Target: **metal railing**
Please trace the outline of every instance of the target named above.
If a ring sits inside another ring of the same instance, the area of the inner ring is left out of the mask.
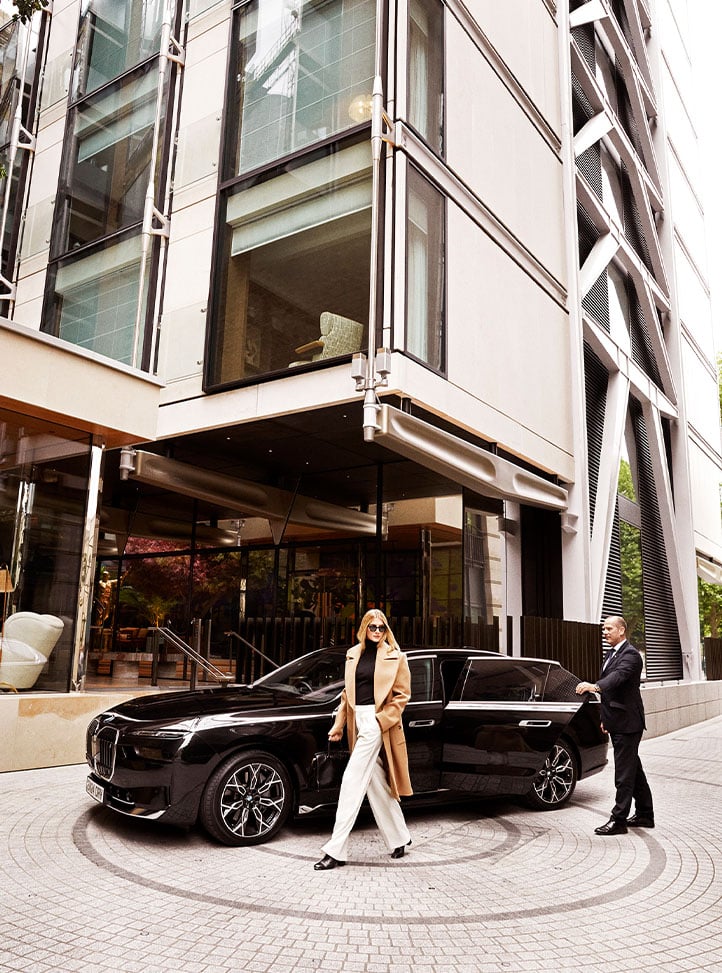
[[[234,676],[218,668],[196,648],[187,643],[168,627],[158,626],[148,630],[152,632],[158,632],[166,643],[182,653],[182,655],[190,661],[190,688],[195,690],[199,668],[208,677],[218,682],[225,683],[234,681]],[[153,639],[151,671],[151,685],[158,686],[160,639]],[[197,633],[200,637],[200,628]]]
[[[250,651],[251,655],[242,660],[240,653],[238,654],[236,665],[236,681],[239,683],[248,683],[254,681],[257,675],[255,671],[254,660],[253,656],[258,656],[268,663],[274,669],[279,668],[279,664],[238,633],[234,631],[228,631],[224,633],[228,638],[235,639],[243,646]]]

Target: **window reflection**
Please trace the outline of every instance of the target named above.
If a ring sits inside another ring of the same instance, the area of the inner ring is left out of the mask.
[[[140,233],[136,233],[123,241],[106,246],[93,253],[61,261],[56,267],[52,309],[46,320],[55,322],[54,333],[68,341],[123,363],[133,364],[133,341],[140,289],[141,249]],[[141,320],[144,320],[147,294],[147,277],[141,295]]]
[[[114,85],[112,89],[76,108],[72,114],[73,136],[70,144],[74,147],[65,192],[64,218],[56,233],[54,252],[59,255],[110,233],[142,221],[153,143],[158,81],[158,62]]]
[[[297,0],[254,0],[240,8],[238,19],[237,116],[240,122],[233,153],[233,174],[246,172],[318,141],[339,133],[369,118],[368,101],[372,88],[375,35],[375,4],[370,0],[330,0],[320,3]]]
[[[440,153],[443,148],[443,80],[444,70],[443,5],[436,0],[409,0],[409,45],[408,108],[409,121],[430,146]]]
[[[409,172],[407,248],[407,325],[406,348],[414,356],[439,371],[444,367],[444,248],[445,205],[443,196],[411,166]]]
[[[362,348],[368,315],[371,202],[370,154],[368,143],[361,143],[294,169],[229,197],[227,202],[225,266],[219,293],[219,314],[212,317],[216,330],[212,347],[211,383],[215,384],[236,381],[271,372],[323,362],[358,352]]]
[[[9,570],[14,589],[7,597],[7,614],[26,611],[51,615],[63,622],[59,640],[51,649],[47,663],[21,684],[26,689],[66,691],[71,667],[87,489],[90,447],[87,435],[61,427],[35,424],[31,418],[0,410],[0,564]],[[28,674],[17,667],[0,674],[0,681],[11,681]],[[12,663],[12,652],[3,655],[8,666]]]
[[[75,58],[71,97],[76,99],[90,93],[159,51],[163,13],[166,0],[131,0],[122,4],[116,0],[83,0],[81,19]]]

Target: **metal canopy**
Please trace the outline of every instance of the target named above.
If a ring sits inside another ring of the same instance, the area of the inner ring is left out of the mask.
[[[374,437],[375,441],[424,466],[452,479],[471,490],[489,496],[561,511],[566,510],[568,505],[567,490],[519,467],[510,461],[484,450],[407,413],[383,403],[378,409],[377,428]]]

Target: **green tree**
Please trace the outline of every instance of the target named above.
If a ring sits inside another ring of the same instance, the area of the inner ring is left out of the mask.
[[[700,624],[700,634],[702,639],[706,636],[719,637],[722,627],[722,586],[706,582],[698,578],[698,589]],[[720,414],[722,420],[722,355],[720,355],[717,362],[718,366],[718,378]],[[720,511],[722,517],[722,503]]]
[[[16,7],[18,12],[14,14],[13,19],[25,23],[30,21],[34,13],[43,9],[49,5],[49,0],[13,0],[13,5]]]

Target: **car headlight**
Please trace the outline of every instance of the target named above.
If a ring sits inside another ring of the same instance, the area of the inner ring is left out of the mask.
[[[171,761],[183,746],[189,734],[185,731],[173,730],[149,730],[136,730],[128,742],[132,744],[137,754],[146,759],[158,761]]]

